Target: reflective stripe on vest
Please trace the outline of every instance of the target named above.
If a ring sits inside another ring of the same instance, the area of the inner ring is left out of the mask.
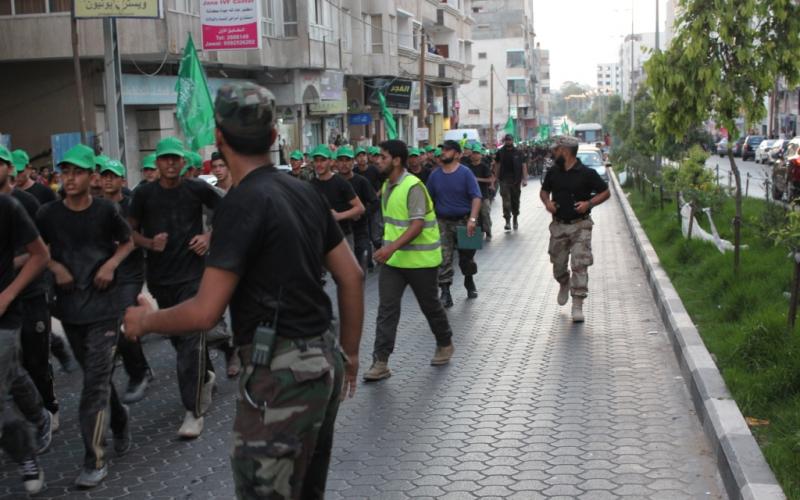
[[[418,185],[422,188],[426,198],[426,212],[422,232],[413,240],[392,255],[387,264],[394,267],[413,269],[438,267],[442,261],[440,233],[434,210],[432,201],[422,181],[413,175],[406,175],[403,179],[391,192],[388,197],[383,196],[384,244],[390,244],[398,239],[411,225],[408,210],[408,196],[411,189]],[[387,192],[388,180],[384,185],[383,192]]]

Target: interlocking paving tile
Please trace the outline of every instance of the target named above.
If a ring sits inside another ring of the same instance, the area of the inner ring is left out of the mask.
[[[405,294],[396,350],[389,363],[395,375],[381,383],[359,386],[356,398],[341,405],[327,493],[329,499],[356,499],[591,498],[724,498],[711,450],[702,432],[617,204],[613,200],[595,210],[594,265],[590,270],[590,296],[585,305],[587,324],[573,325],[568,308],[556,306],[557,288],[547,254],[548,217],[538,200],[539,183],[535,180],[524,190],[520,232],[503,234],[499,196],[494,206],[495,238],[478,253],[478,300],[467,301],[458,272],[453,290],[455,305],[448,313],[454,330],[455,355],[450,366],[432,368],[428,363],[434,349],[433,337],[410,291]],[[134,445],[128,456],[110,459],[110,474],[104,485],[88,493],[71,487],[82,460],[82,446],[76,422],[81,376],[57,373],[57,391],[62,404],[61,431],[55,435],[52,450],[42,457],[48,485],[41,499],[231,499],[233,489],[228,459],[237,382],[226,379],[221,355],[215,361],[219,385],[203,436],[191,443],[174,437],[183,416],[175,381],[174,352],[164,338],[147,339],[145,350],[158,378],[144,401],[132,406]],[[365,328],[360,362],[363,370],[370,364],[377,306],[377,274],[367,279]],[[16,469],[6,458],[0,471],[0,498],[16,499],[24,495]],[[118,390],[124,389],[126,378],[120,368],[115,375]]]

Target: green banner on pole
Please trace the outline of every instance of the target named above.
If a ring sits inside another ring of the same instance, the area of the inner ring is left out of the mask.
[[[191,35],[189,35],[180,64],[178,78],[175,88],[177,93],[176,116],[186,138],[186,142],[192,151],[198,151],[201,147],[215,143],[214,131],[215,127],[213,102],[208,87],[205,72],[197,56]]]
[[[385,123],[386,129],[387,139],[393,140],[398,138],[396,121],[387,106],[385,97],[382,91],[378,91],[378,96],[382,115]]]

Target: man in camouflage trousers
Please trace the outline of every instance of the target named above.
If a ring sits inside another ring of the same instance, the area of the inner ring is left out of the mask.
[[[550,235],[549,251],[555,278],[560,284],[557,304],[565,306],[571,293],[573,301],[572,308],[572,316],[574,323],[584,322],[583,303],[588,294],[588,267],[594,263],[591,247],[591,236],[593,224],[590,214],[592,208],[608,200],[610,196],[608,186],[594,169],[584,166],[577,157],[579,143],[576,138],[567,136],[557,136],[552,144],[555,166],[549,170],[543,181],[540,196],[546,208],[553,216],[553,221],[550,225]],[[567,265],[571,266],[572,275]]]
[[[125,318],[125,334],[132,339],[154,331],[169,335],[213,328],[229,303],[234,340],[243,364],[234,430],[232,465],[236,496],[240,499],[323,499],[333,439],[334,425],[340,400],[354,394],[358,369],[358,353],[363,321],[363,274],[326,203],[311,184],[281,173],[270,162],[270,147],[276,136],[268,91],[254,84],[228,84],[220,89],[215,103],[216,141],[229,166],[235,188],[225,197],[215,213],[214,230],[198,295],[172,308],[156,311],[141,297],[139,307],[129,309]],[[323,265],[332,275],[338,287],[340,334],[337,340],[332,328],[332,304],[320,281]]]

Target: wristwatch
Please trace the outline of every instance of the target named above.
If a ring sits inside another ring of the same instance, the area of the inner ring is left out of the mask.
[[[477,219],[475,218],[469,218],[469,222],[476,223],[477,223]]]

